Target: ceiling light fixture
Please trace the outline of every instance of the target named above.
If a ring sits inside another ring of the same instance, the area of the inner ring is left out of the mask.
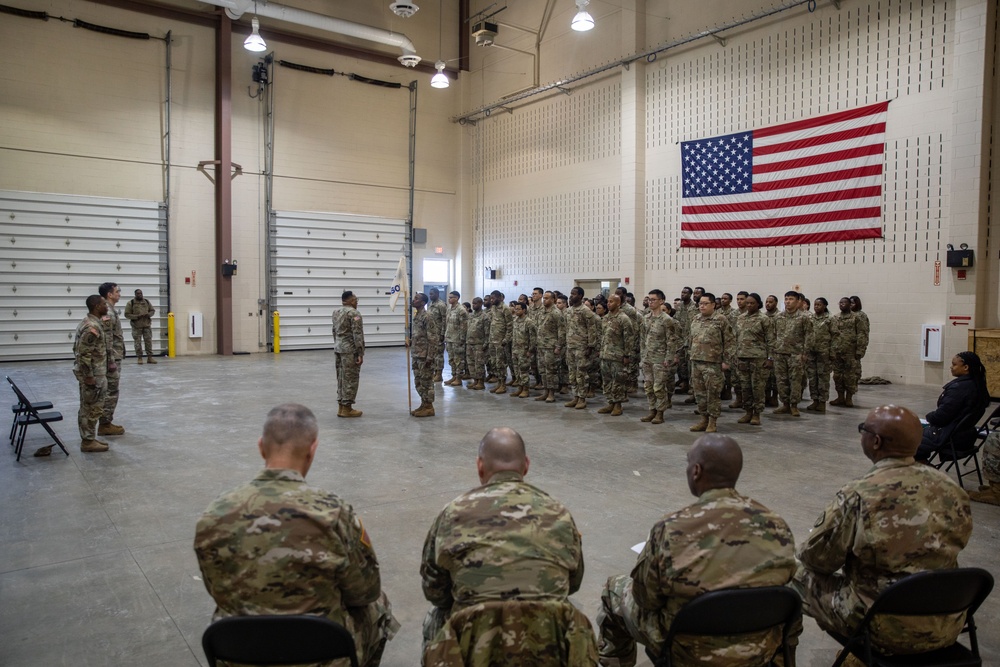
[[[585,9],[590,0],[576,0],[577,12],[573,18],[571,24],[571,28],[575,31],[588,31],[594,28],[595,23],[593,18]]]
[[[430,85],[434,88],[440,88],[438,89],[448,88],[450,84],[448,77],[444,72],[446,65],[444,61],[439,60],[435,64],[436,74],[432,77]]]
[[[261,52],[265,51],[267,47],[265,42],[259,33],[259,20],[255,15],[252,19],[252,32],[246,39],[243,44],[245,49],[252,52]]]

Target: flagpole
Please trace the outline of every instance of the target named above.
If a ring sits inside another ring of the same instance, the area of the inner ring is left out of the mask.
[[[406,344],[406,361],[407,383],[408,410],[412,413],[412,390],[410,344]],[[412,341],[410,337],[411,332],[410,323],[410,315],[411,305],[409,301],[407,290],[403,290],[406,313],[406,318],[405,331],[407,339],[411,344]]]

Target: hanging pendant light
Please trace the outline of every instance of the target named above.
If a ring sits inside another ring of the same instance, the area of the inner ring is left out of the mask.
[[[246,39],[243,44],[245,49],[252,52],[260,52],[265,51],[267,47],[265,42],[259,33],[259,20],[255,15],[252,19],[252,32]]]
[[[450,83],[448,76],[443,71],[446,66],[446,62],[438,60],[435,64],[435,68],[438,72],[432,77],[430,85],[434,88],[438,88],[441,89],[449,87]]]
[[[572,20],[571,27],[574,31],[588,31],[594,28],[595,23],[593,17],[587,12],[585,8],[589,4],[589,0],[576,0],[576,3],[578,11]]]

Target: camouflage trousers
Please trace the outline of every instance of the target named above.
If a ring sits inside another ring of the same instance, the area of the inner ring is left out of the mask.
[[[78,422],[79,432],[82,440],[93,440],[96,436],[96,429],[98,422],[104,413],[107,390],[107,378],[103,376],[95,376],[95,384],[91,386],[79,380],[80,396],[80,406],[78,414]]]
[[[482,346],[477,344],[466,345],[466,362],[469,374],[474,380],[483,380],[486,376],[486,353]]]
[[[570,384],[569,375],[569,370],[566,358],[566,351],[564,347],[559,354],[559,387],[565,386]]]
[[[774,355],[774,367],[778,391],[779,400],[783,403],[791,405],[796,405],[801,401],[803,392],[804,362],[800,354],[787,354],[779,353]]]
[[[447,346],[448,360],[453,378],[457,377],[460,378],[463,376],[466,366],[466,344],[457,342],[447,342]]]
[[[672,407],[671,397],[673,388],[674,366],[672,362],[665,365],[664,362],[649,363],[643,362],[642,367],[644,382],[644,388],[650,410],[663,411]]]
[[[627,388],[637,387],[640,370],[641,351],[639,349],[635,349],[630,357],[629,363],[626,365],[625,370],[628,381]]]
[[[107,390],[105,394],[103,408],[103,413],[100,418],[100,423],[112,423],[117,405],[119,400],[120,374],[120,364],[116,370],[107,372]],[[119,360],[118,364],[122,363]]]
[[[762,358],[740,358],[737,363],[740,380],[740,395],[744,410],[751,410],[758,413],[763,412],[765,399],[765,388],[770,370],[765,367],[766,360]]]
[[[610,667],[631,667],[636,664],[637,642],[656,649],[662,644],[663,638],[659,636],[655,638],[649,636],[639,622],[639,611],[632,592],[632,581],[629,575],[610,576],[605,585],[601,597],[601,606],[596,619],[598,630],[598,652],[602,665]]]
[[[444,362],[445,342],[442,337],[439,341],[434,359],[434,374],[441,374],[444,367]]]
[[[559,372],[560,360],[553,348],[538,348],[538,356],[543,386],[548,390],[557,390],[559,387]]]
[[[854,356],[837,355],[832,358],[832,370],[835,387],[838,393],[845,392],[853,394],[857,393],[858,389],[858,382],[860,378],[860,361],[854,358]]]
[[[685,346],[678,353],[679,361],[677,367],[677,375],[679,380],[683,382],[688,382],[690,378],[690,362],[688,350]]]
[[[490,370],[492,374],[501,379],[505,380],[507,376],[507,360],[505,348],[502,341],[496,342],[491,341],[489,345],[490,352],[492,359],[492,363]]]
[[[830,357],[820,354],[810,353],[807,358],[806,365],[806,372],[811,400],[826,403],[829,399],[830,376],[831,370]]]
[[[589,360],[588,369],[588,389],[595,392],[604,390],[601,376],[601,365],[599,356],[595,355]]]
[[[356,402],[356,397],[359,385],[360,373],[360,367],[356,361],[356,355],[350,354],[335,353],[337,380],[337,400],[340,405],[350,405]]]
[[[354,638],[358,661],[361,667],[377,667],[381,660],[386,643],[393,638],[400,626],[393,614],[391,604],[383,591],[376,601],[363,607],[347,609],[346,628]],[[346,661],[331,663],[334,665],[348,665]]]
[[[414,378],[414,384],[417,392],[422,402],[433,403],[434,399],[434,389],[435,361],[432,357],[426,359],[414,357],[412,360],[412,367]]]
[[[987,438],[982,449],[982,471],[985,479],[991,484],[1000,485],[1000,432],[993,431]]]
[[[803,612],[815,619],[821,629],[844,636],[850,636],[863,618],[867,610],[866,604],[858,598],[850,581],[841,572],[825,575],[806,570],[800,563],[791,585],[803,598]],[[964,624],[965,614],[961,612],[953,615],[928,617],[879,615],[872,624],[873,644],[883,652],[903,654],[927,651],[953,643],[957,638]]]
[[[530,382],[531,361],[534,356],[533,352],[523,349],[514,348],[512,351],[512,384],[519,387],[528,386]]]
[[[721,406],[720,395],[724,385],[724,374],[720,363],[701,361],[692,361],[690,382],[700,413],[709,417],[718,418],[721,413]]]
[[[621,403],[625,401],[628,384],[628,376],[626,371],[622,362],[614,359],[601,359],[603,386],[604,395],[608,403]]]
[[[132,327],[131,332],[136,356],[141,359],[144,356],[143,351],[143,342],[145,345],[145,356],[154,356],[152,345],[152,331],[151,327]]]
[[[571,348],[566,350],[566,359],[568,370],[568,376],[569,384],[572,388],[573,392],[576,397],[585,397],[587,392],[589,382],[588,375],[589,365],[591,360],[586,348]]]

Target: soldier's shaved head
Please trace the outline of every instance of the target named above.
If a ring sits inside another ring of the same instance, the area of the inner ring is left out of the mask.
[[[523,439],[517,431],[508,427],[498,427],[492,429],[484,436],[479,445],[477,467],[481,482],[486,483],[494,474],[504,471],[514,471],[523,475],[527,473],[529,463]]]
[[[315,415],[308,407],[299,404],[289,403],[276,406],[269,411],[258,446],[268,468],[289,468],[297,470],[305,475],[310,467],[318,440],[318,427]]]
[[[687,455],[688,464],[687,473],[689,488],[694,495],[699,496],[707,490],[722,488],[734,488],[742,470],[743,458],[741,449],[734,439],[728,436],[717,434],[706,434],[697,439]]]
[[[923,430],[918,416],[907,408],[890,404],[877,407],[870,411],[862,425],[861,434],[862,448],[868,458],[875,462],[887,457],[900,458],[913,457],[920,443]]]

